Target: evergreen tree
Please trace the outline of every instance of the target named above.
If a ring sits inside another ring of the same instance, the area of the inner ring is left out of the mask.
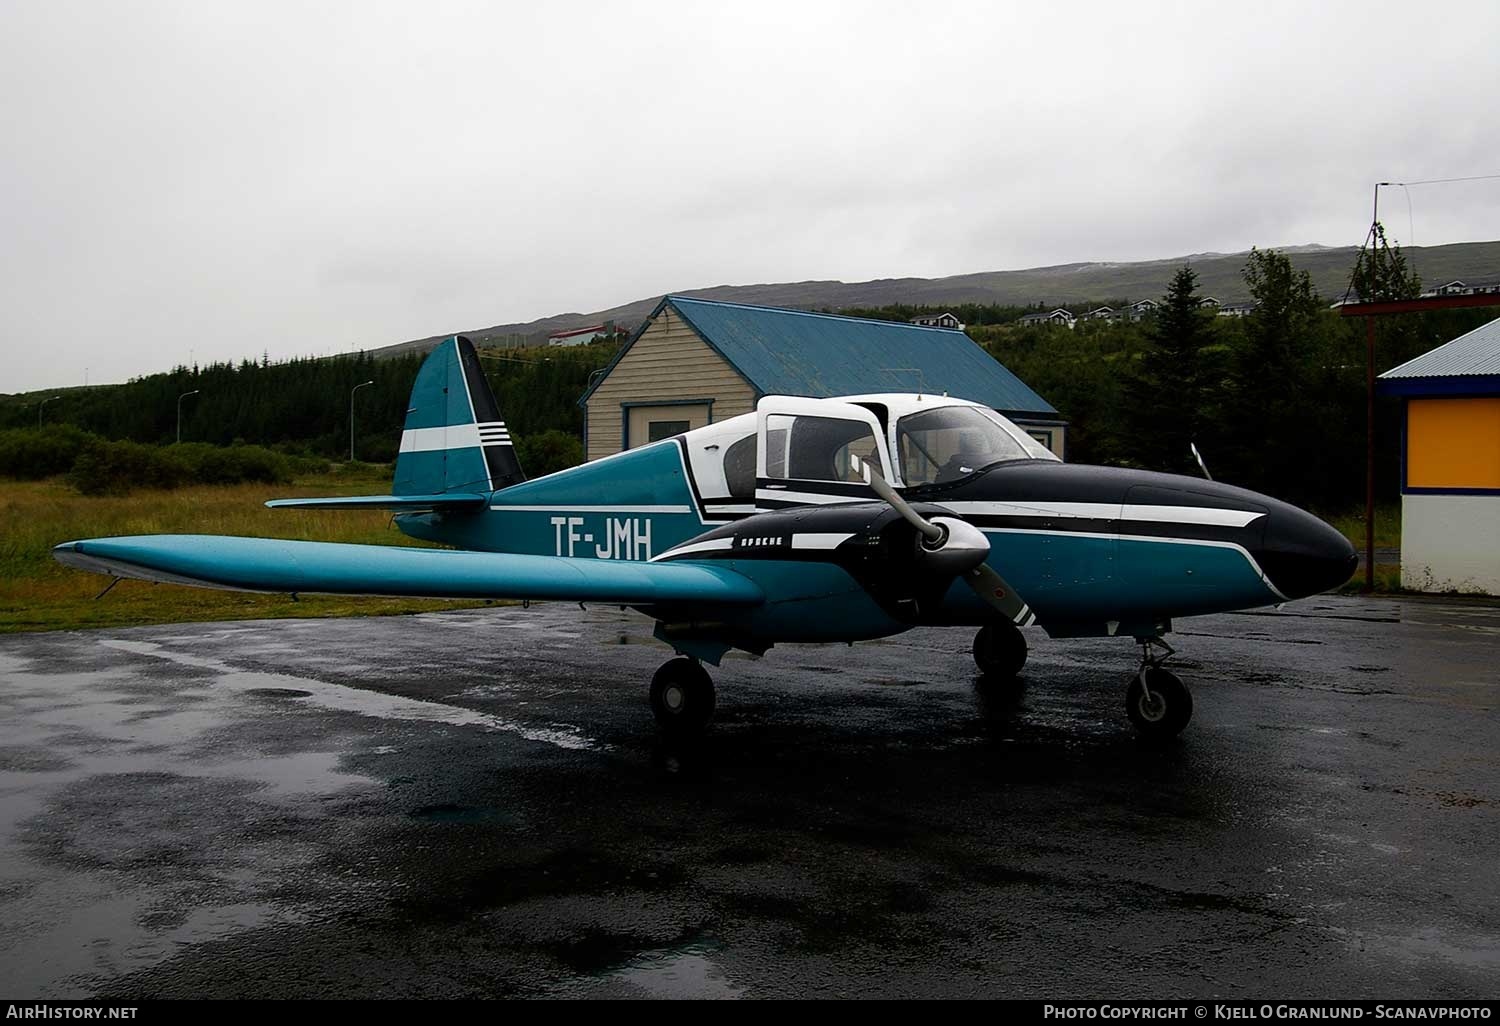
[[[1131,433],[1129,448],[1140,464],[1151,469],[1182,473],[1199,474],[1190,446],[1204,441],[1203,433],[1211,419],[1217,373],[1213,316],[1199,306],[1196,271],[1184,264],[1173,277],[1147,334],[1127,392],[1127,424]]]
[[[1223,421],[1227,432],[1220,449],[1228,478],[1238,485],[1264,490],[1275,481],[1284,493],[1307,494],[1309,479],[1321,475],[1328,448],[1319,443],[1321,417],[1327,413],[1329,397],[1314,381],[1324,381],[1316,372],[1328,363],[1327,340],[1322,302],[1307,271],[1297,271],[1288,257],[1279,251],[1252,249],[1241,274],[1256,304],[1232,350]]]

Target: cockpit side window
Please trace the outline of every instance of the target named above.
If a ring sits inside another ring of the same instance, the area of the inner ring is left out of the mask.
[[[756,436],[751,434],[730,445],[724,455],[723,468],[729,495],[734,498],[754,500],[756,488]]]

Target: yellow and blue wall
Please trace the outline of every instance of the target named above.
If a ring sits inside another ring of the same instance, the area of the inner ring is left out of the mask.
[[[1423,591],[1464,591],[1500,594],[1500,377],[1409,378],[1382,382],[1382,391],[1404,397],[1402,488],[1402,586]]]

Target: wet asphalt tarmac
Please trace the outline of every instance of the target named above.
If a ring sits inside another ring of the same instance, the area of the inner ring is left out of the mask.
[[[554,605],[396,618],[215,624],[0,637],[0,996],[609,996],[1496,997],[1500,978],[1500,607],[1323,597],[1273,611],[1185,620],[1174,640],[1197,707],[1180,740],[1158,749],[1137,742],[1121,707],[1135,652],[1128,641],[1051,642],[1036,631],[1022,690],[977,687],[966,630],[924,630],[856,648],[787,646],[761,659],[731,658],[716,672],[720,710],[707,742],[694,751],[664,747],[644,703],[646,680],[667,654],[635,615]]]

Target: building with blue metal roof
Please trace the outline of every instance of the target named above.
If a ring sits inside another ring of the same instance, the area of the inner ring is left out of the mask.
[[[1380,375],[1379,391],[1403,399],[1402,494],[1402,584],[1416,590],[1463,590],[1500,594],[1500,322],[1499,318]]]
[[[586,452],[590,460],[754,410],[762,395],[825,397],[886,392],[944,393],[988,405],[1019,423],[1060,456],[1064,453],[1065,425],[1056,409],[962,332],[951,329],[803,311],[666,296],[579,400],[586,410]]]

